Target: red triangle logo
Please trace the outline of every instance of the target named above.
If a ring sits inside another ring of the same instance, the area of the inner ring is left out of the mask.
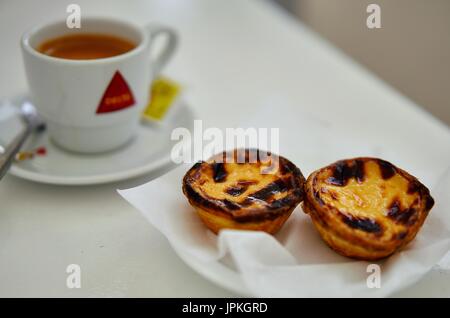
[[[133,95],[127,83],[119,71],[116,71],[105,92],[100,102],[96,112],[97,114],[113,112],[117,111],[133,106],[135,102]]]

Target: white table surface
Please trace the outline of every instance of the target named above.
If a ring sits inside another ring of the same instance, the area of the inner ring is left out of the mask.
[[[268,96],[281,95],[318,118],[329,117],[344,130],[364,129],[369,142],[380,142],[379,129],[400,133],[399,144],[405,154],[417,155],[417,147],[434,156],[416,157],[417,167],[408,167],[407,160],[398,159],[406,169],[415,168],[420,177],[427,162],[443,170],[450,161],[450,133],[448,129],[395,91],[271,4],[259,1],[166,0],[154,1],[53,1],[9,0],[0,2],[0,96],[10,96],[27,90],[18,42],[24,30],[40,22],[65,17],[66,5],[75,2],[81,5],[82,15],[107,15],[125,18],[142,25],[152,20],[176,27],[181,37],[180,49],[165,73],[181,82],[186,87],[186,99],[204,119],[221,126],[236,124],[236,113],[241,117],[252,113],[257,105]],[[115,190],[139,184],[157,176],[153,174],[136,179],[107,185],[82,187],[64,187],[38,184],[7,176],[0,182],[0,296],[51,296],[206,297],[223,297],[236,296],[212,284],[190,269],[178,258],[164,237],[145,221],[143,217],[118,195]],[[396,296],[450,296],[450,275],[434,269],[420,281]],[[80,264],[82,272],[82,289],[66,288],[66,266],[72,263]],[[413,147],[407,141],[407,133],[425,131],[427,138],[416,140]],[[352,124],[348,126],[348,118],[352,118]],[[425,182],[436,182],[425,177]]]

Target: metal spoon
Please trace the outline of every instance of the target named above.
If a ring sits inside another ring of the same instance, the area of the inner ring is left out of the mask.
[[[21,116],[25,124],[25,126],[18,136],[16,136],[10,144],[4,149],[0,148],[0,179],[4,176],[9,169],[16,155],[19,151],[26,140],[34,131],[40,132],[45,130],[45,124],[42,120],[38,115],[34,105],[27,101],[25,101],[21,106],[20,110]]]

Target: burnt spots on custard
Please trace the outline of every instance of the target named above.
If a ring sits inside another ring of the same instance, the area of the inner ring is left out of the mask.
[[[258,183],[258,181],[254,180],[239,180],[237,183],[237,185],[242,186],[244,186],[248,187],[252,185],[254,185]]]
[[[397,223],[402,223],[400,224],[408,225],[412,224],[415,220],[414,215],[416,215],[416,210],[413,208],[402,209],[400,202],[397,201],[399,200],[394,200],[388,208],[387,216],[393,220]]]
[[[236,184],[232,185],[225,190],[225,192],[233,196],[238,196],[242,194],[247,190],[249,186],[257,184],[258,182],[254,180],[239,180]]]
[[[356,160],[346,161],[339,161],[334,164],[332,176],[327,179],[327,183],[338,186],[345,186],[350,178],[356,179],[358,183],[364,182],[364,174],[365,176],[364,167],[364,161],[357,159]]]
[[[227,172],[225,168],[225,164],[224,163],[220,163],[214,162],[210,164],[212,168],[213,172],[213,180],[217,183],[224,182],[227,176]]]
[[[286,192],[289,188],[288,186],[283,179],[278,179],[275,181],[270,183],[263,188],[249,195],[243,200],[242,204],[246,205],[250,205],[251,204],[255,201],[262,201],[266,203],[270,203],[270,199],[277,193]]]
[[[276,200],[272,201],[269,206],[269,209],[279,209],[285,206],[288,206],[294,203],[294,198],[292,197],[286,196],[286,197]]]
[[[364,180],[365,171],[364,170],[364,161],[360,160],[356,159],[358,160],[354,160],[353,171],[353,177],[359,182],[357,183],[362,183]]]
[[[393,201],[388,208],[387,216],[388,215],[390,217],[394,217],[394,218],[400,213],[401,209],[400,202],[399,204],[398,200],[393,200]]]
[[[246,188],[245,187],[237,186],[231,186],[226,189],[225,190],[226,193],[233,196],[238,196],[245,192],[246,190]]]
[[[378,165],[379,165],[382,178],[386,180],[389,179],[394,176],[397,171],[396,170],[395,166],[390,163],[386,161],[381,159],[377,159]]]
[[[416,217],[415,217],[417,214],[415,209],[414,208],[410,208],[402,211],[394,217],[392,215],[391,217],[395,218],[396,222],[406,225],[410,225],[414,223],[416,219]]]
[[[236,203],[233,202],[226,199],[222,200],[221,200],[224,204],[227,209],[232,210],[237,210],[241,209],[241,206]]]
[[[348,175],[347,171],[349,170],[345,161],[340,161],[335,164],[333,168],[333,172],[332,176],[327,179],[327,182],[333,185],[341,186],[345,185],[347,181]]]
[[[287,191],[288,189],[285,182],[281,179],[277,179],[277,180],[271,183],[270,183],[263,188],[250,195],[247,199],[254,200],[262,200],[266,201],[275,194],[281,192]]]
[[[381,233],[382,229],[380,225],[375,220],[368,218],[358,218],[353,216],[349,216],[341,213],[341,215],[343,222],[352,228],[361,230],[365,232],[378,234]]]

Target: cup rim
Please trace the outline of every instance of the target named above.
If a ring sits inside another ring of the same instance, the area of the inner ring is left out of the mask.
[[[93,16],[83,17],[83,21],[99,21],[113,23],[119,23],[127,26],[135,30],[141,37],[141,41],[134,48],[127,52],[112,57],[93,59],[68,59],[50,56],[42,53],[37,50],[30,45],[30,39],[41,30],[46,27],[65,23],[65,20],[54,20],[49,22],[45,22],[35,26],[23,34],[20,41],[23,49],[30,54],[38,58],[51,62],[65,64],[81,64],[85,65],[94,64],[99,64],[115,62],[134,56],[142,52],[148,44],[149,39],[143,28],[140,27],[128,21],[113,17]]]

